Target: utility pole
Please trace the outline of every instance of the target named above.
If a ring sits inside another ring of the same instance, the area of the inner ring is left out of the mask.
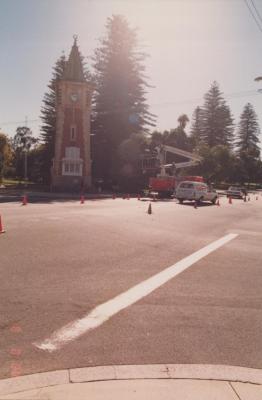
[[[28,176],[27,178],[28,173],[27,168],[28,170],[27,166],[28,162],[27,164],[28,159],[27,148],[27,140],[25,137],[25,151],[24,168],[24,174],[25,186],[27,186],[27,184]],[[26,115],[25,120],[25,127],[27,128],[28,121],[28,117]]]

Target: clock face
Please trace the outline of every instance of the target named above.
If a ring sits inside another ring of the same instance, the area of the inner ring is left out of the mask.
[[[76,102],[78,99],[78,94],[76,93],[71,93],[70,96],[71,101]]]

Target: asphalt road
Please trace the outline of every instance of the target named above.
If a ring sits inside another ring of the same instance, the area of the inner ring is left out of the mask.
[[[262,233],[261,229],[262,195],[257,201],[253,195],[250,202],[234,200],[231,206],[225,198],[221,200],[221,206],[203,206],[196,209],[190,205],[180,205],[173,201],[152,203],[153,215],[147,215],[148,202],[133,200],[91,200],[82,205],[75,201],[21,205],[17,203],[4,203],[0,205],[0,213],[6,233],[0,236],[0,266],[1,280],[0,303],[0,378],[58,369],[97,365],[124,364],[185,363],[222,364],[262,368]],[[100,326],[71,341],[60,349],[51,353],[36,348],[33,343],[49,338],[53,332],[82,317],[99,305],[111,299],[229,233],[238,233],[236,238],[192,265],[186,270],[134,304],[121,311]]]

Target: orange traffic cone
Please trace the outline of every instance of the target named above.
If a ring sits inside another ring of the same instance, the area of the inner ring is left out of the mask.
[[[220,202],[218,197],[216,204],[218,206],[220,206]]]
[[[81,194],[80,200],[80,204],[84,204],[85,200],[84,196],[82,195]]]
[[[232,204],[232,198],[233,197],[229,196],[229,204]]]
[[[1,214],[0,217],[0,234],[5,233],[5,229],[4,231],[1,218]]]
[[[25,194],[22,199],[22,205],[24,206],[28,204],[27,196]]]
[[[147,213],[150,214],[152,214],[152,208],[151,203],[150,201]]]

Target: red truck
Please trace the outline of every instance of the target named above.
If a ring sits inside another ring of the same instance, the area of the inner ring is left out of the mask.
[[[204,180],[202,176],[182,176],[178,177],[172,176],[159,176],[155,177],[151,177],[149,180],[149,188],[150,192],[152,192],[157,193],[159,197],[169,197],[174,194],[175,189],[178,183],[182,181],[189,181],[204,182]]]

